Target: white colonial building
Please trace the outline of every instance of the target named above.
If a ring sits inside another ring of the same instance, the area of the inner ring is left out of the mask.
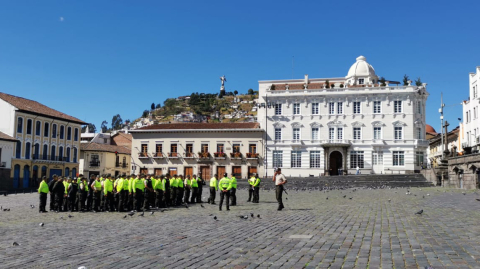
[[[462,130],[463,134],[462,141],[462,146],[466,153],[474,152],[478,152],[480,144],[480,126],[479,111],[480,97],[479,93],[480,83],[480,67],[476,67],[476,73],[470,73],[469,80],[469,99],[463,102],[463,121]]]
[[[254,173],[263,174],[264,144],[264,130],[259,128],[259,123],[174,123],[170,124],[160,124],[148,126],[130,131],[132,135],[132,160],[133,174],[154,174],[158,176],[163,174],[191,176],[201,174],[202,178],[208,180],[215,174],[222,175],[226,173],[235,175],[239,179],[246,179]]]
[[[358,166],[362,174],[377,173],[413,173],[420,169],[425,160],[428,143],[425,139],[425,106],[428,95],[425,83],[420,86],[411,85],[411,81],[405,86],[391,86],[389,81],[383,81],[376,75],[373,67],[367,63],[365,57],[360,56],[350,68],[346,77],[311,79],[306,74],[304,79],[260,81],[259,86],[258,120],[266,131],[266,168],[283,167],[282,172],[289,176],[336,175],[343,172],[355,173]]]

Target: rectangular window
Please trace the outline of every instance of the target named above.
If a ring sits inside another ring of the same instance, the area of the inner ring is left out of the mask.
[[[337,105],[337,114],[343,114],[343,102],[338,102]]]
[[[337,128],[337,138],[338,140],[342,140],[343,138],[343,128]]]
[[[280,168],[283,166],[283,151],[281,151],[275,150],[277,151],[273,151],[273,163],[272,161],[273,167]]]
[[[148,153],[148,144],[141,144],[141,155],[142,157],[146,157]]]
[[[75,128],[74,131],[74,141],[78,141],[78,137],[79,131],[78,133],[78,128]]]
[[[281,130],[282,132],[281,128],[275,128],[275,141],[280,141],[282,138],[282,134]]]
[[[45,122],[44,125],[44,137],[48,137],[49,135],[49,123]]]
[[[401,140],[403,136],[403,127],[395,127],[394,130],[394,139],[397,140]]]
[[[282,115],[282,104],[275,104],[275,115]]]
[[[71,132],[71,127],[68,127],[67,130],[67,140],[71,140],[71,136],[72,130]]]
[[[360,111],[360,104],[362,103],[358,102],[353,102],[353,114],[358,114],[362,113]]]
[[[331,114],[331,115],[335,113],[334,109],[335,107],[333,102],[330,102],[329,105],[329,114]]]
[[[364,79],[359,79],[358,82],[359,80],[359,85],[363,85],[364,83]]]
[[[422,139],[422,134],[421,130],[423,129],[420,128],[415,129],[417,130],[417,139]]]
[[[300,139],[300,129],[298,128],[293,128],[293,138],[294,142],[298,142]]]
[[[184,157],[194,157],[193,154],[193,144],[186,144],[186,156]]]
[[[57,124],[53,124],[52,127],[52,138],[56,138],[57,136]],[[88,126],[87,127],[88,129]]]
[[[204,153],[208,153],[209,151],[209,149],[208,144],[201,144],[201,152]]]
[[[374,101],[373,104],[373,113],[376,114],[380,114],[381,112],[381,101]]]
[[[404,151],[393,151],[393,166],[404,166]]]
[[[420,100],[418,103],[417,101],[417,112],[418,114],[422,114],[422,104]]]
[[[220,153],[224,153],[224,144],[223,143],[221,144],[217,144],[217,152]]]
[[[318,133],[319,135],[319,128],[315,128],[317,127],[313,128],[312,129],[312,140],[318,140],[319,138]]]
[[[257,150],[257,145],[255,144],[249,144],[249,153],[254,154],[256,154],[257,153],[256,148]]]
[[[63,126],[64,125],[60,126],[60,139],[64,139],[64,131],[65,127]]]
[[[319,113],[319,103],[312,103],[312,115],[318,115]]]
[[[17,133],[22,133],[23,131],[23,118],[19,117],[17,119]]]
[[[156,144],[156,151],[158,157],[163,151],[163,145],[161,144]]]
[[[379,127],[374,127],[374,139],[382,139],[382,134],[381,129],[383,128]]]
[[[335,129],[333,128],[329,128],[329,140],[334,140],[335,138]]]
[[[32,134],[32,120],[30,119],[27,120],[27,125],[26,130],[27,128],[27,134]]]
[[[240,144],[233,144],[233,153],[240,153]]]
[[[402,113],[402,101],[396,100],[398,101],[394,101],[394,113]]]
[[[418,166],[423,166],[424,162],[424,153],[422,152],[416,152],[415,155],[415,165]]]
[[[299,115],[300,113],[300,105],[299,103],[295,103],[294,105],[293,103],[293,114],[295,115]]]
[[[353,139],[356,140],[360,140],[361,138],[361,128],[359,127],[354,127],[353,130]]]
[[[350,154],[350,168],[352,169],[356,169],[357,167],[362,168],[364,168],[364,151],[351,151]]]
[[[177,144],[171,144],[171,150],[172,156],[174,152],[175,153],[175,157],[177,152],[178,152],[178,148]]]
[[[38,136],[40,136],[41,132],[41,123],[40,121],[36,121],[35,134]]]
[[[321,152],[319,151],[311,151],[310,154],[310,168],[320,168],[321,160]]]
[[[294,168],[301,168],[301,151],[292,151],[291,154],[291,167]]]
[[[379,151],[374,151],[372,154],[372,164],[375,165],[383,165],[383,152]]]

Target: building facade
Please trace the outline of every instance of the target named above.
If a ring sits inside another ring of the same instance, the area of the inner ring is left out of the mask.
[[[76,118],[60,112],[34,101],[0,92],[0,113],[2,117],[0,124],[0,131],[17,140],[11,162],[11,169],[10,178],[2,178],[5,190],[33,188],[37,187],[39,178],[46,176],[50,178],[54,175],[69,176],[76,176],[79,168],[80,130],[84,122]]]
[[[134,173],[162,175],[168,173],[172,175],[200,175],[208,181],[214,174],[222,175],[224,173],[232,174],[239,178],[247,178],[253,173],[263,173],[264,130],[259,128],[259,123],[176,123],[174,124],[160,124],[129,131],[132,135],[132,154]]]
[[[281,166],[284,174],[293,176],[330,175],[356,172],[357,166],[362,174],[412,173],[419,170],[425,161],[428,143],[425,139],[425,107],[428,94],[425,83],[419,86],[412,85],[410,80],[406,86],[393,86],[393,83],[379,79],[371,65],[367,63],[365,57],[360,56],[350,68],[346,77],[311,79],[306,74],[304,79],[259,81],[258,120],[266,131],[266,151],[267,169]]]
[[[469,73],[469,99],[463,102],[463,118],[462,131],[463,135],[461,139],[462,139],[462,146],[466,153],[478,153],[480,148],[480,120],[479,115],[480,101],[480,97],[479,93],[480,89],[480,66],[476,68],[476,73]]]
[[[442,145],[442,141],[441,136],[443,134],[437,134],[436,136],[429,139],[428,157],[429,161],[428,162],[432,167],[436,168],[441,162],[443,155],[442,149],[444,149],[444,145]],[[446,142],[449,153],[447,157],[454,157],[461,153],[458,152],[458,149],[460,149],[460,138],[459,136],[460,130],[459,126],[448,133]],[[445,139],[445,134],[444,137]]]
[[[89,143],[81,143],[80,148],[81,148],[80,155],[80,173],[85,176],[110,174],[113,176],[123,175],[125,174],[129,175],[131,170],[131,151],[128,147],[91,142]]]

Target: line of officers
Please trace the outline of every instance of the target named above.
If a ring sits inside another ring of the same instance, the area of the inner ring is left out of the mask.
[[[141,211],[193,203],[202,203],[202,194],[205,181],[199,176],[172,176],[168,175],[157,177],[150,175],[141,175],[119,176],[115,178],[108,174],[100,176],[91,175],[89,181],[82,175],[75,179],[67,178],[54,175],[52,180],[47,183],[47,178],[43,177],[38,190],[40,197],[39,213],[46,212],[46,205],[48,193],[50,193],[50,211],[60,212],[65,211],[72,211],[112,212],[116,211],[121,212],[134,210]],[[225,197],[227,210],[229,210],[229,205],[236,206],[236,199],[237,179],[232,175],[228,178],[226,172],[223,178],[218,181],[216,173],[210,180],[210,196],[207,203],[215,204],[216,193],[220,188],[220,200],[219,209],[222,210],[222,205]],[[248,202],[258,203],[259,197],[260,179],[254,174],[248,181],[250,186]]]

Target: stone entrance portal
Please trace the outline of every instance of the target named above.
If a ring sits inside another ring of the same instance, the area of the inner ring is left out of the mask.
[[[332,175],[339,175],[340,169],[344,169],[342,164],[343,162],[343,158],[342,153],[341,153],[338,151],[334,151],[330,153],[330,157],[329,164],[330,162],[329,170],[329,174]]]

